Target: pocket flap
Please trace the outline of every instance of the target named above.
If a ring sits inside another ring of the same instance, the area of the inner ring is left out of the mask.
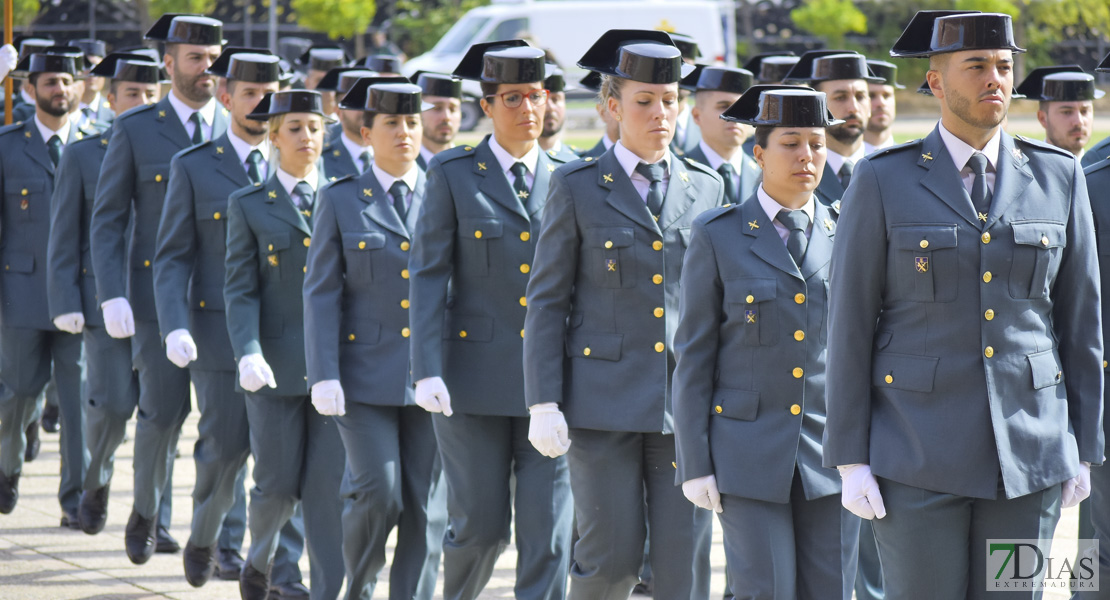
[[[920,392],[931,392],[933,388],[936,369],[940,358],[924,356],[886,353],[879,353],[874,355],[872,368],[873,386]]]
[[[614,248],[630,247],[634,241],[634,232],[632,228],[628,227],[609,227],[607,228],[594,228],[586,230],[584,236],[586,245],[590,247]]]
[[[742,390],[718,388],[714,392],[712,410],[714,414],[733,419],[749,421],[755,420],[758,413],[759,397],[759,392],[750,390]]]
[[[5,256],[5,263],[4,270],[9,272],[26,273],[32,273],[34,270],[34,258],[33,254],[20,252],[8,252]]]
[[[140,165],[138,169],[139,180],[145,182],[151,181],[163,183],[167,183],[170,170],[170,163],[164,163],[152,165]]]
[[[217,221],[222,219],[226,219],[227,213],[226,206],[226,202],[210,202],[203,205],[198,205],[196,211],[196,218],[201,221]]]
[[[612,361],[620,361],[623,334],[616,334],[589,332],[577,332],[567,336],[565,347],[566,352],[569,357],[579,357]]]
[[[1012,223],[1015,244],[1036,246],[1044,248],[1066,247],[1066,230],[1064,224],[1053,222],[1023,222],[1021,223]]]
[[[467,315],[448,313],[447,318],[447,325],[443,334],[443,339],[486,342],[492,340],[493,326],[493,318],[485,316]]]
[[[342,232],[342,242],[345,250],[367,250],[380,249],[384,247],[386,240],[384,234],[375,232],[349,232]]]
[[[348,319],[342,325],[340,343],[361,344],[375,344],[379,342],[381,325],[377,321],[362,319]]]
[[[502,237],[503,231],[503,225],[501,219],[491,218],[459,218],[459,236],[464,239],[475,239],[498,238]]]
[[[290,247],[290,236],[288,232],[281,232],[268,235],[262,238],[261,241],[263,247],[268,252],[287,249]]]
[[[777,295],[777,281],[772,278],[743,278],[723,281],[726,301],[730,303],[751,304],[774,300]]]
[[[8,194],[19,196],[24,194],[25,189],[28,195],[44,191],[47,182],[43,179],[9,179],[5,184]]]
[[[891,244],[894,248],[902,250],[930,251],[935,249],[952,248],[957,246],[957,225],[916,225],[894,225],[891,230]]]
[[[1033,389],[1040,389],[1056,385],[1062,382],[1062,370],[1058,356],[1054,350],[1049,350],[1028,355],[1027,359],[1030,365],[1032,376]]]

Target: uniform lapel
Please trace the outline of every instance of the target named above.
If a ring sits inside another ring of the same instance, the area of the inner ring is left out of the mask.
[[[478,188],[482,193],[507,209],[527,219],[528,215],[521,201],[517,198],[512,186],[492,150],[489,146],[489,136],[475,148],[474,165],[474,173],[481,178]]]
[[[842,198],[845,191],[840,181],[837,173],[834,173],[826,161],[821,181],[818,186],[817,191],[825,197],[829,199],[829,204]]]
[[[610,148],[598,160],[598,184],[608,191],[606,202],[616,210],[624,215],[634,222],[655,233],[661,235],[661,230],[650,213],[644,201],[641,197]]]
[[[671,170],[667,191],[665,195],[659,221],[663,230],[667,229],[678,220],[689,210],[695,199],[693,195],[693,189],[687,169],[686,163],[672,154],[670,161]]]
[[[408,232],[392,205],[392,199],[386,190],[382,188],[374,173],[372,168],[358,178],[358,184],[360,189],[359,198],[368,205],[361,212],[379,225],[401,236],[408,237]]]
[[[997,170],[988,221],[986,228],[993,226],[1016,198],[1020,196],[1033,179],[1033,175],[1027,167],[1028,157],[1017,148],[1012,137],[1002,131],[997,162]]]
[[[24,130],[25,153],[42,166],[52,175],[55,170],[54,165],[50,159],[45,142],[41,137],[33,118],[26,121],[23,126]]]
[[[326,156],[325,165],[329,160],[333,163],[338,163],[336,170],[337,174],[347,172],[359,173],[360,169],[355,164],[354,159],[347,150],[346,146],[340,138],[336,137],[331,146],[326,149],[324,156]]]
[[[921,179],[921,184],[951,208],[955,212],[978,229],[982,226],[975,216],[975,211],[969,195],[963,185],[959,172],[947,150],[940,135],[936,127],[922,143],[922,153],[918,160],[918,165],[927,171]]]
[[[826,207],[819,203],[815,203],[814,218],[806,252],[800,268],[803,279],[807,279],[830,262],[832,247],[832,237],[835,225]]]
[[[555,167],[554,163],[544,152],[540,152],[539,155],[534,176],[533,186],[525,203],[526,210],[531,218],[535,217],[542,209],[546,203],[551,172],[553,172]]]
[[[773,223],[767,216],[759,202],[757,197],[753,195],[744,203],[744,223],[741,231],[746,235],[755,238],[751,245],[752,252],[770,265],[792,276],[801,277],[801,273],[788,252]]]
[[[311,235],[311,229],[300,212],[296,208],[292,200],[275,175],[270,177],[265,186],[266,192],[266,199],[269,213],[275,217],[301,230],[307,235]]]
[[[158,130],[161,135],[171,141],[176,147],[183,148],[190,146],[192,142],[179,117],[169,100],[169,93],[154,106],[156,122],[160,124]]]
[[[216,163],[216,170],[226,177],[237,186],[244,187],[250,184],[246,171],[240,163],[237,153],[226,133],[213,141],[209,150]]]

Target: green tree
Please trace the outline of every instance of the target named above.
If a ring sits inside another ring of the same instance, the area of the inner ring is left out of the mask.
[[[216,0],[149,0],[148,5],[148,14],[152,22],[165,13],[211,14],[215,10],[216,4]]]
[[[291,6],[295,14],[296,21],[302,26],[310,30],[326,33],[330,38],[351,38],[364,33],[373,20],[376,13],[376,0],[291,0]]]
[[[490,0],[397,0],[395,7],[396,15],[393,20],[394,29],[403,33],[403,39],[398,40],[408,56],[415,56],[430,50],[447,31],[472,8],[488,4]]]
[[[1013,0],[956,0],[953,7],[957,10],[975,10],[986,13],[1001,13],[1010,15],[1014,21],[1019,19],[1021,15],[1021,8],[1017,5],[1024,0]]]
[[[13,0],[13,24],[17,27],[23,27],[29,25],[37,15],[40,9],[40,0]],[[5,16],[6,9],[6,5],[0,9],[0,17]]]
[[[804,5],[791,11],[790,16],[795,25],[825,39],[830,47],[838,48],[843,46],[844,38],[848,33],[867,33],[867,17],[849,0],[805,0]]]

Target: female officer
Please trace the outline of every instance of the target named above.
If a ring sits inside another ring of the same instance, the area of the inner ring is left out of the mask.
[[[346,462],[334,420],[312,410],[306,378],[302,292],[317,185],[324,180],[316,168],[323,142],[325,119],[319,92],[292,90],[268,94],[247,118],[269,122],[270,140],[280,157],[268,181],[233,193],[229,199],[226,267],[224,295],[229,334],[239,368],[239,385],[245,390],[251,449],[255,458],[249,522],[252,544],[239,580],[242,599],[267,598],[270,569],[278,541],[278,533],[293,513],[298,500],[302,499],[314,597],[336,598],[343,580],[340,484]]]
[[[671,342],[677,319],[680,268],[692,222],[697,215],[722,203],[722,182],[715,172],[669,152],[678,110],[678,81],[686,70],[679,51],[664,32],[613,30],[603,35],[577,64],[602,73],[602,98],[607,110],[620,124],[620,140],[600,158],[571,162],[554,173],[543,219],[531,281],[528,286],[524,344],[525,393],[531,416],[529,439],[540,452],[551,457],[567,453],[579,534],[572,561],[570,598],[629,598],[643,559],[646,508],[656,598],[708,598],[711,515],[688,504],[674,484],[675,450],[670,402],[670,376],[674,365]]]
[[[409,365],[409,281],[401,274],[408,266],[411,237],[424,196],[426,178],[415,162],[421,147],[421,112],[432,106],[422,102],[421,89],[402,78],[366,78],[359,79],[338,105],[342,111],[363,111],[361,136],[374,150],[373,166],[361,175],[343,178],[322,190],[304,287],[306,352],[313,404],[321,415],[338,415],[339,432],[347,452],[347,470],[344,480],[344,551],[350,600],[372,597],[378,575],[385,564],[386,537],[396,526],[398,534],[390,575],[390,598],[430,600],[434,591],[446,518],[446,499],[431,414],[414,404]]]
[[[839,123],[827,113],[824,94],[808,88],[768,85],[751,87],[721,118],[756,126],[754,155],[763,172],[762,185],[742,203],[706,213],[696,220],[685,262],[678,329],[675,339],[675,424],[678,452],[678,478],[689,501],[719,513],[730,577],[736,599],[808,599],[852,596],[859,521],[840,505],[840,479],[835,470],[821,468],[821,443],[825,420],[824,394],[829,266],[835,226],[834,215],[813,197],[825,164],[825,127]]]

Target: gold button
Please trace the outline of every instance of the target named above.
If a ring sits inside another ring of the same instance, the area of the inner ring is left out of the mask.
[[[408,279],[409,277],[409,271],[408,269],[404,269],[401,271],[401,275],[403,279]]]
[[[306,248],[310,246],[310,239],[309,237],[305,237],[303,240],[303,244]]]
[[[589,347],[585,347],[583,351],[583,355],[586,356],[590,356],[591,352],[591,350]]]
[[[151,265],[151,261],[149,260],[145,260],[144,262],[144,266],[146,267],[150,267]]]
[[[459,333],[459,337],[462,338],[466,338],[468,334],[467,333],[465,330],[461,330]]]
[[[527,306],[527,301],[526,297],[523,297],[523,296],[519,298],[519,302],[521,306]]]
[[[802,304],[806,301],[806,297],[803,293],[799,293],[794,296],[794,301],[798,304]]]
[[[665,349],[665,345],[661,342],[657,342],[654,346],[655,351],[658,353],[662,353]]]
[[[213,219],[216,220],[220,220],[222,216],[220,212],[215,212],[213,215]]]
[[[984,232],[981,236],[981,240],[983,244],[988,244],[991,240],[991,236],[989,232]]]
[[[407,338],[410,336],[410,330],[408,327],[404,327],[403,329],[402,327],[401,333],[402,337]]]
[[[659,251],[663,249],[663,245],[662,241],[657,240],[652,243],[652,247],[655,251]]]
[[[408,251],[410,248],[410,243],[407,241],[402,241],[400,245],[400,249],[403,251]]]
[[[521,264],[520,267],[520,272],[524,274],[526,274],[530,272],[530,266],[527,264]]]
[[[794,333],[794,339],[797,341],[803,341],[805,337],[805,335],[804,331],[800,330],[796,330]]]
[[[201,300],[200,302],[199,300],[199,305],[201,308],[205,307],[206,304],[205,301]]]
[[[983,274],[982,279],[984,283],[988,283],[992,280],[993,276],[991,272],[989,271],[988,271]]]
[[[268,247],[268,251],[273,251],[274,249],[274,248],[273,244],[269,244]]]
[[[746,302],[750,304],[754,303],[755,299],[753,295],[747,295],[745,299]]]
[[[800,405],[796,404],[792,404],[790,408],[790,411],[792,415],[798,415],[801,413],[801,409]]]
[[[530,240],[530,232],[526,231],[520,233],[520,240],[526,242]]]
[[[989,321],[994,319],[995,313],[992,309],[987,309],[984,314],[985,319]]]
[[[350,341],[354,341],[356,338],[355,334],[349,334],[348,336],[348,340]]]
[[[893,379],[892,375],[889,374],[885,376],[884,380],[887,384],[891,384],[893,383]]]
[[[714,409],[716,413],[720,414],[721,413],[723,412],[723,407],[720,406],[720,405],[716,405]]]
[[[1109,366],[1107,361],[1104,360],[1103,365],[1104,369],[1108,367]]]
[[[163,178],[161,174],[156,174],[155,179],[156,182],[161,182]]]
[[[804,373],[803,369],[800,367],[795,367],[792,372],[793,377],[795,378],[799,378],[803,377]]]
[[[307,273],[307,266],[303,266],[302,269],[303,273]]]
[[[401,307],[404,309],[408,309],[410,306],[410,301],[407,299],[403,299],[400,303]]]
[[[656,274],[651,277],[653,278],[652,279],[653,283],[657,285],[662,283],[663,282],[663,278],[661,274]]]
[[[1046,236],[1042,236],[1041,240],[1041,244],[1046,247],[1049,245],[1049,240]]]
[[[358,245],[359,249],[365,249],[366,245],[365,241],[360,241]]]
[[[27,196],[29,192],[28,193],[28,189],[24,188],[21,191],[21,195],[23,196]]]
[[[929,242],[928,241],[924,239],[920,241],[920,248],[924,249],[928,248],[929,244]]]
[[[474,237],[477,239],[481,239],[483,234],[481,230],[476,230],[474,233]]]
[[[523,328],[522,330],[521,328],[520,333],[521,338],[524,338],[525,332]]]
[[[606,241],[604,245],[605,248],[607,249],[611,249],[613,246],[613,242],[611,241]]]
[[[660,307],[656,307],[653,311],[653,315],[657,318],[661,318],[664,314],[664,309]]]
[[[992,346],[987,346],[984,350],[984,354],[987,358],[991,358],[994,354],[994,350]]]

